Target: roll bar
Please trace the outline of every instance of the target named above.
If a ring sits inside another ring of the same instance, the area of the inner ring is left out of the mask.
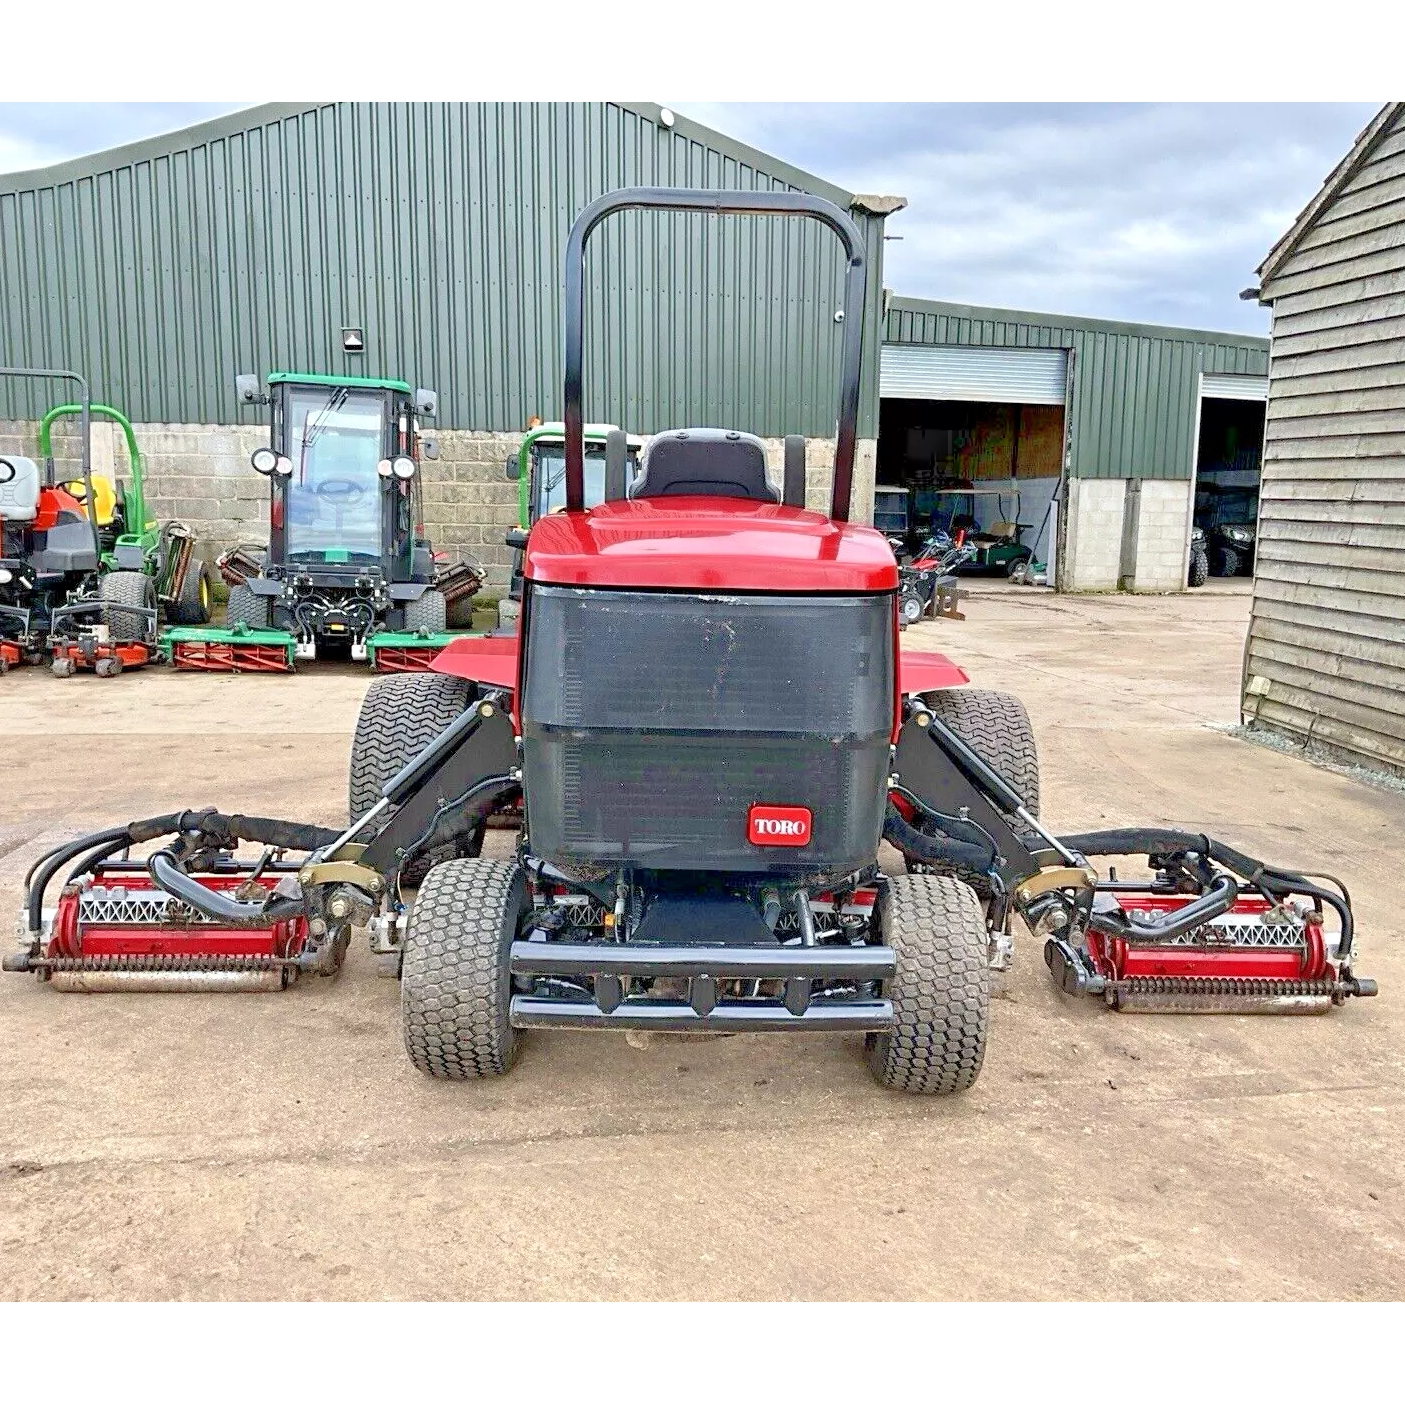
[[[584,348],[584,255],[588,236],[607,216],[626,209],[651,209],[706,213],[796,216],[813,219],[827,226],[844,246],[847,262],[844,296],[844,330],[837,440],[829,516],[837,521],[848,521],[856,447],[866,276],[863,238],[855,222],[833,203],[812,195],[790,192],[680,189],[640,187],[608,192],[584,208],[570,230],[565,255],[565,356],[564,407],[567,511],[580,511],[584,507],[583,370]]]
[[[82,475],[85,487],[85,510],[88,518],[96,552],[101,556],[101,547],[96,521],[91,469],[91,398],[87,380],[78,373],[62,369],[0,367],[0,377],[9,376],[36,379],[58,379],[72,381],[80,387],[81,399],[78,407],[81,421],[81,459]],[[52,458],[46,455],[45,479],[47,487],[54,487]]]

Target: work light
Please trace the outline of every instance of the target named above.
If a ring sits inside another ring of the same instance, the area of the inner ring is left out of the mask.
[[[254,469],[264,475],[269,475],[274,471],[277,461],[277,456],[273,449],[266,446],[255,450],[251,456],[251,462]]]
[[[413,476],[416,466],[413,459],[407,456],[401,455],[395,458],[392,463],[392,469],[396,477],[402,480],[408,480]]]
[[[276,472],[280,475],[286,477],[290,476],[293,470],[293,465],[291,459],[283,455],[279,455],[276,460],[275,467]]]

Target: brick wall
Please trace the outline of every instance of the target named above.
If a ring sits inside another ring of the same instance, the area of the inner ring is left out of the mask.
[[[1114,590],[1118,588],[1122,556],[1126,483],[1121,479],[1073,479],[1069,480],[1069,506],[1060,588],[1071,591]]]
[[[1124,587],[1137,591],[1175,591],[1185,588],[1188,565],[1188,535],[1191,506],[1191,485],[1189,481],[1161,480],[1141,480],[1136,498],[1132,541],[1128,560],[1124,560]]]
[[[250,466],[250,453],[268,440],[266,427],[159,424],[134,425],[144,464],[149,506],[157,520],[179,519],[196,532],[202,554],[210,559],[238,541],[267,541],[269,486]],[[423,465],[423,506],[427,531],[437,551],[470,554],[490,569],[490,588],[502,589],[508,581],[512,553],[503,540],[505,530],[517,521],[517,485],[505,475],[505,461],[520,448],[521,434],[439,430],[440,458]],[[110,424],[94,421],[92,439],[93,469],[100,474],[127,473],[125,440]],[[833,440],[811,440],[807,450],[807,504],[827,508]],[[855,471],[855,520],[871,521],[877,441],[860,440]],[[37,455],[34,422],[0,422],[0,451]],[[79,440],[70,422],[55,428],[53,447],[60,475],[77,474]],[[778,484],[781,476],[783,440],[766,440],[768,463]]]

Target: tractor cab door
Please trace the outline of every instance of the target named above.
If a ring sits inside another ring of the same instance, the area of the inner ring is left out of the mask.
[[[352,574],[383,566],[397,505],[394,500],[401,481],[379,470],[389,454],[391,434],[390,393],[380,389],[290,383],[284,388],[280,438],[292,471],[275,479],[271,560],[319,574]]]

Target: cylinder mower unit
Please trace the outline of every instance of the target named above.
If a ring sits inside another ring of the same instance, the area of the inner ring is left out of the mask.
[[[1014,914],[1037,934],[1063,990],[1100,994],[1117,1009],[1309,1009],[1376,992],[1354,973],[1351,901],[1339,883],[1265,865],[1205,836],[1151,829],[1056,837],[1039,819],[1037,758],[1025,711],[1012,697],[974,690],[949,659],[898,651],[899,568],[883,536],[847,521],[855,455],[865,276],[862,236],[845,213],[812,195],[643,189],[601,197],[577,219],[567,249],[564,510],[535,520],[524,546],[521,628],[515,637],[460,638],[435,659],[433,675],[379,678],[368,693],[352,750],[350,826],[341,833],[280,821],[188,810],[88,836],[48,853],[28,875],[19,949],[3,964],[84,990],[119,981],[226,984],[337,970],[352,925],[364,925],[384,973],[400,978],[404,1045],[419,1069],[449,1079],[506,1073],[525,1030],[545,1028],[849,1032],[862,1035],[870,1067],[882,1085],[915,1093],[955,1094],[979,1076],[989,1021],[989,969],[1008,963]],[[653,435],[631,473],[625,434],[608,434],[602,502],[586,509],[582,397],[584,257],[587,234],[611,212],[633,209],[812,217],[839,236],[847,258],[838,434],[829,514],[804,509],[805,442],[787,439],[783,489],[771,485],[761,440],[732,430],[684,429]],[[504,811],[522,817],[512,858],[482,858],[483,827]],[[1094,858],[1141,854],[1153,877],[1136,883],[1098,875]],[[877,862],[886,839],[908,868],[891,876]],[[265,846],[256,861],[236,856],[240,842]],[[137,862],[132,847],[158,841],[164,846]],[[54,910],[44,896],[66,866]]]
[[[443,574],[425,534],[421,501],[422,460],[438,457],[437,441],[420,427],[438,409],[435,393],[395,380],[274,373],[263,394],[254,375],[237,378],[240,400],[270,406],[270,443],[252,453],[252,468],[269,481],[270,531],[267,548],[241,547],[221,558],[220,567],[230,585],[226,628],[173,630],[163,641],[162,649],[178,669],[243,672],[292,671],[296,661],[335,651],[382,666],[423,669],[448,640],[448,601],[440,577],[462,598],[470,583],[463,572]]]

